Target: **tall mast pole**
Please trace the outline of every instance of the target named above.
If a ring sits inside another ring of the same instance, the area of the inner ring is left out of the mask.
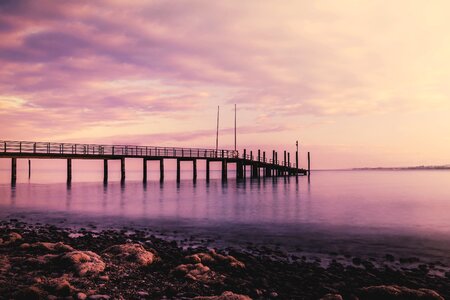
[[[219,123],[219,107],[218,105],[217,116],[217,123],[216,138],[216,154],[217,156],[218,146],[218,139]]]
[[[236,152],[237,148],[237,133],[236,128],[237,120],[236,122],[237,108],[235,103],[235,111],[234,126],[234,149]]]

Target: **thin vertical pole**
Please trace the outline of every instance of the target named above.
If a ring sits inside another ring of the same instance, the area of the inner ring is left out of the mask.
[[[237,148],[237,107],[235,103],[235,110],[234,127],[234,149],[236,152]]]
[[[28,177],[30,180],[31,176],[31,160],[28,160]]]
[[[228,160],[224,159],[222,161],[222,181],[227,181],[227,161]]]
[[[181,178],[180,174],[181,176],[180,171],[180,167],[181,169],[180,162],[181,162],[180,159],[177,159],[177,182],[180,182],[180,176]]]
[[[310,168],[311,170],[310,165],[310,152],[308,152],[308,177],[310,174]]]
[[[206,159],[206,180],[209,181],[210,179],[210,160],[208,159]]]
[[[299,166],[298,153],[298,149],[296,152],[296,169],[295,173],[296,171],[296,175],[298,178]]]
[[[219,107],[218,105],[217,116],[217,121],[216,136],[216,155],[217,157],[218,145],[218,140],[219,124]]]

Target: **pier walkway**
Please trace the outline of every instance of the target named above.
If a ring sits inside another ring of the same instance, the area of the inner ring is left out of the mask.
[[[272,158],[269,159],[265,152],[258,151],[256,152],[244,150],[241,157],[238,151],[220,149],[222,150],[196,148],[162,147],[148,146],[120,145],[80,144],[69,143],[14,141],[8,141],[0,140],[0,158],[11,158],[11,183],[15,184],[17,176],[17,159],[29,159],[29,177],[31,173],[30,159],[67,159],[67,182],[70,183],[72,179],[72,159],[99,159],[104,161],[104,182],[108,183],[108,160],[121,160],[121,182],[125,181],[126,174],[125,163],[125,158],[139,158],[143,160],[143,181],[147,182],[147,160],[158,160],[160,164],[160,181],[164,181],[164,159],[177,159],[177,181],[180,181],[181,161],[193,161],[193,180],[197,180],[197,160],[206,160],[206,180],[210,179],[210,162],[217,161],[222,162],[222,180],[226,182],[228,163],[236,163],[236,176],[237,180],[246,178],[246,167],[250,166],[250,178],[256,178],[263,176],[294,176],[310,174],[308,170],[298,168],[298,152],[295,153],[295,163],[290,163],[290,153],[284,151],[282,160],[278,159],[277,151],[272,151]],[[308,166],[309,164],[309,152],[308,154]]]

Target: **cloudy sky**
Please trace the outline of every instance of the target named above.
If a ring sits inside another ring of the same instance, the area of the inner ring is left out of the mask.
[[[233,111],[235,102],[238,108],[238,148],[295,151],[295,140],[300,140],[302,153],[312,151],[315,168],[332,168],[375,166],[396,166],[450,163],[450,9],[448,1],[252,1],[42,1],[2,0],[0,6],[0,139],[73,142],[118,143],[211,147],[215,145],[215,122],[217,106],[221,108],[220,148],[233,148]]]

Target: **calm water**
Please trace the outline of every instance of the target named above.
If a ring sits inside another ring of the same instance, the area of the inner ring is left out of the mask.
[[[39,174],[33,174],[32,180],[22,178],[13,189],[9,184],[9,170],[2,170],[0,174],[0,218],[20,217],[30,221],[56,223],[82,226],[88,223],[108,227],[136,226],[149,227],[163,231],[176,231],[179,236],[194,235],[228,243],[240,244],[251,241],[257,243],[271,243],[311,252],[329,252],[333,251],[376,254],[383,255],[388,252],[403,255],[423,255],[450,262],[450,171],[319,171],[312,174],[310,181],[304,176],[298,179],[270,178],[240,182],[230,178],[226,184],[215,178],[208,184],[200,177],[196,184],[192,183],[189,171],[184,172],[180,185],[171,179],[176,176],[168,171],[166,183],[160,184],[156,179],[159,173],[153,172],[147,185],[137,180],[141,177],[141,172],[127,174],[127,182],[123,185],[116,181],[104,186],[98,173],[85,172],[68,187],[64,182],[64,172],[43,171]],[[218,179],[220,171],[212,176]]]

